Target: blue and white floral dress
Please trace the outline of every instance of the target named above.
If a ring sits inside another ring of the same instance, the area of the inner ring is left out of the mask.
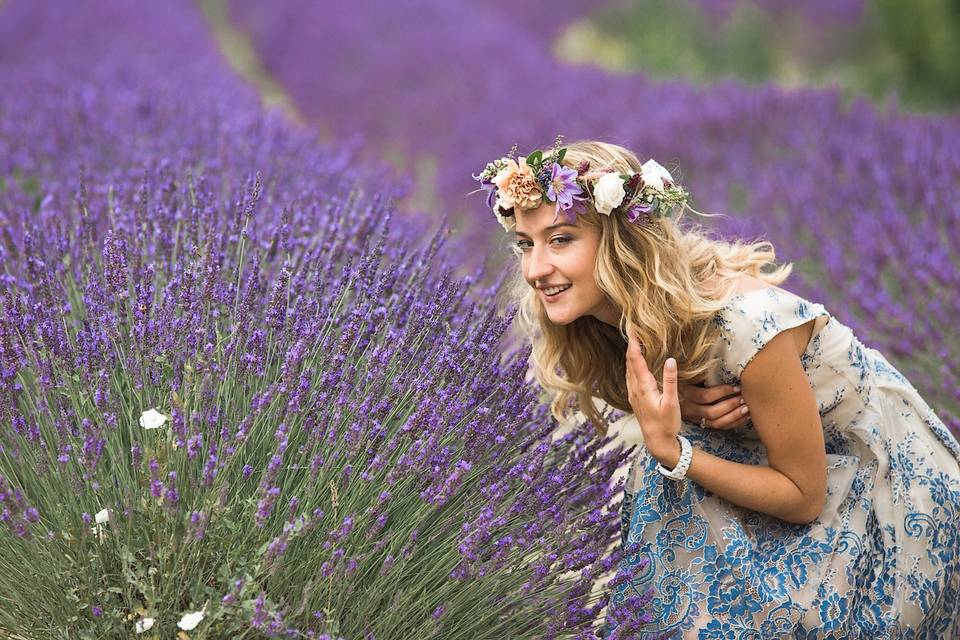
[[[823,306],[774,286],[733,296],[715,317],[722,335],[714,349],[718,364],[706,384],[736,384],[750,359],[777,333],[815,319],[814,333],[801,360],[818,403],[825,436],[828,477],[828,500],[819,519],[807,525],[793,524],[733,505],[688,479],[677,483],[656,472],[657,462],[640,446],[625,491],[622,544],[639,543],[640,551],[623,559],[631,565],[650,562],[639,578],[614,588],[609,609],[652,588],[655,595],[645,610],[655,617],[648,630],[631,636],[710,639],[835,638],[960,639],[960,445],[911,384],[879,352],[862,344],[849,329],[830,315]],[[765,449],[751,423],[734,430],[713,430],[684,422],[682,431],[694,446],[725,459],[750,464],[766,464]],[[606,638],[614,628],[608,620],[601,634]]]

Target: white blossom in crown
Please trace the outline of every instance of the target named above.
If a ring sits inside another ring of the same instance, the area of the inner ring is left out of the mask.
[[[593,190],[594,206],[599,213],[608,215],[617,207],[621,204],[625,195],[624,182],[618,173],[606,173],[599,178],[596,183]]]
[[[673,179],[669,172],[662,166],[651,158],[641,166],[641,175],[644,185],[651,187],[658,191],[663,192],[665,188],[673,186]]]

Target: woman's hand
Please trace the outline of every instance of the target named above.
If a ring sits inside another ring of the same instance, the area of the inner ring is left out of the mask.
[[[653,457],[669,468],[673,468],[679,460],[680,448],[677,438],[681,424],[681,411],[678,396],[678,377],[677,364],[675,358],[668,358],[664,366],[663,381],[663,394],[659,390],[656,379],[649,371],[637,338],[628,331],[628,346],[626,358],[626,380],[629,401],[643,434],[645,446]]]
[[[718,385],[706,387],[684,384],[679,386],[679,396],[683,421],[700,424],[711,429],[731,429],[743,426],[750,420],[749,412],[738,387],[731,385]]]

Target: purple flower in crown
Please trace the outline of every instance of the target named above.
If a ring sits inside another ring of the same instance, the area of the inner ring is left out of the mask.
[[[631,223],[635,223],[643,217],[650,213],[654,209],[651,203],[639,202],[629,207],[627,211],[627,218]]]
[[[556,224],[562,216],[563,221],[569,224],[576,224],[577,213],[574,209],[568,210],[564,210],[558,205],[556,205],[553,220],[552,218],[551,224]]]
[[[564,210],[568,210],[573,206],[575,198],[584,192],[577,182],[578,172],[574,169],[566,168],[555,162],[552,167],[547,197],[549,200],[557,202],[558,206]]]
[[[486,204],[487,208],[492,208],[496,200],[496,186],[491,182],[485,181],[481,181],[480,186],[486,193]]]

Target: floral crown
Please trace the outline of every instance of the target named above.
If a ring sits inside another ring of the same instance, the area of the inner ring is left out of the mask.
[[[668,171],[652,159],[643,164],[639,173],[632,172],[621,174],[610,168],[591,169],[589,161],[583,161],[574,169],[561,165],[567,149],[560,146],[562,136],[558,136],[553,150],[546,156],[539,150],[515,160],[516,144],[509,155],[490,162],[480,174],[471,176],[479,182],[482,190],[487,192],[487,203],[507,232],[515,228],[514,207],[535,208],[541,205],[544,199],[557,204],[554,223],[562,210],[567,221],[575,222],[577,215],[586,211],[590,202],[600,214],[610,215],[615,212],[625,214],[629,222],[643,224],[653,218],[669,216],[675,207],[685,207],[690,194],[676,184]]]

